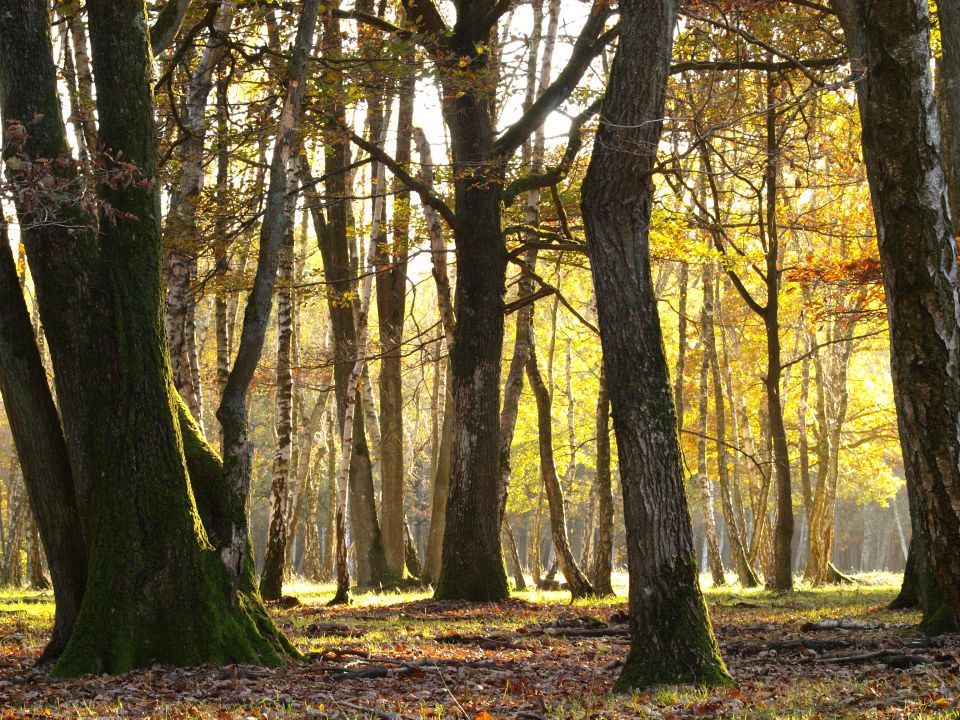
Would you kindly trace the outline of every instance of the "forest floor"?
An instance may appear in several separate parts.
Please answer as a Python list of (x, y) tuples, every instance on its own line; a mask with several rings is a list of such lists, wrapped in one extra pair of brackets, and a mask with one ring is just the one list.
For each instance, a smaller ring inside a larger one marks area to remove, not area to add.
[(917, 614), (884, 609), (897, 590), (899, 575), (860, 576), (860, 585), (823, 590), (805, 589), (783, 597), (763, 590), (705, 589), (714, 625), (727, 665), (739, 684), (737, 689), (714, 691), (666, 687), (651, 693), (617, 696), (610, 693), (628, 646), (622, 585), (618, 599), (570, 604), (568, 593), (521, 593), (508, 602), (492, 604), (433, 602), (426, 593), (359, 595), (349, 607), (329, 608), (323, 604), (332, 594), (330, 586), (292, 585), (286, 588), (302, 604), (274, 609), (278, 621), (309, 659), (276, 669), (242, 666), (179, 669), (158, 666), (116, 677), (90, 676), (68, 681), (52, 681), (45, 670), (33, 667), (52, 621), (52, 596), (25, 591), (0, 591), (0, 720), (23, 718), (147, 717), (207, 720), (294, 718), (446, 718), (539, 720), (549, 718), (684, 718), (688, 717), (825, 718), (960, 717), (960, 635), (928, 639), (916, 630)]

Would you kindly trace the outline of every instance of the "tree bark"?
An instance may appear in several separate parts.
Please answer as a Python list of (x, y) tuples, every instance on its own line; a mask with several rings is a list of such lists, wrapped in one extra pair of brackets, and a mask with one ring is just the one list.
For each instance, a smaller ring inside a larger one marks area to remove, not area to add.
[[(295, 651), (274, 626), (256, 596), (249, 564), (239, 587), (228, 582), (221, 559), (211, 547), (221, 541), (222, 517), (212, 487), (220, 487), (219, 462), (200, 462), (197, 428), (184, 413), (172, 384), (161, 318), (162, 295), (159, 196), (154, 175), (158, 158), (150, 80), (151, 62), (143, 1), (87, 2), (102, 150), (107, 158), (123, 158), (124, 166), (106, 160), (104, 174), (128, 174), (129, 182), (103, 182), (98, 189), (101, 203), (97, 237), (74, 201), (61, 203), (54, 223), (40, 225), (28, 206), (18, 208), (54, 366), (64, 432), (88, 554), (87, 584), (74, 630), (53, 671), (56, 676), (120, 671), (154, 662), (197, 664), (208, 660), (276, 663)], [(17, 150), (21, 170), (45, 157), (62, 160), (52, 168), (68, 186), (73, 176), (59, 109), (46, 3), (29, 1), (0, 6), (0, 15), (19, 18), (19, 24), (0, 23), (0, 102), (5, 120), (32, 118), (31, 132)]]
[(572, 599), (594, 595), (592, 585), (578, 565), (569, 544), (566, 527), (563, 491), (559, 481), (554, 460), (552, 422), (552, 399), (540, 373), (538, 366), (532, 327), (530, 327), (529, 354), (526, 365), (526, 370), (531, 389), (536, 399), (538, 423), (538, 434), (541, 478), (546, 491), (550, 514), (551, 533), (559, 564), (569, 587)]
[(41, 659), (55, 659), (62, 651), (73, 629), (86, 584), (87, 559), (66, 445), (20, 285), (5, 223), (0, 229), (0, 391), (17, 452), (30, 502), (47, 556), (55, 591), (54, 631)]
[(665, 683), (692, 682), (709, 685), (728, 685), (732, 682), (720, 657), (699, 587), (689, 514), (685, 498), (676, 417), (650, 269), (649, 228), (653, 196), (652, 169), (662, 125), (664, 98), (677, 10), (674, 0), (651, 2), (626, 0), (620, 4), (620, 39), (604, 98), (594, 150), (583, 185), (581, 203), (598, 306), (602, 346), (620, 462), (630, 579), (630, 614), (631, 648), (616, 687), (621, 690)]
[[(735, 509), (729, 473), (725, 407), (719, 356), (716, 340), (716, 310), (720, 304), (715, 295), (713, 269), (708, 266), (704, 269), (703, 293), (705, 298), (703, 331), (704, 351), (708, 356), (711, 371), (716, 423), (715, 431), (718, 473), (718, 482), (725, 528), (738, 578), (742, 586), (749, 588), (759, 586), (759, 580), (749, 561), (743, 535), (737, 521), (739, 516)], [(731, 416), (737, 411), (731, 407)]]
[[(440, 373), (442, 367), (445, 377), (443, 384), (443, 412), (437, 451), (433, 469), (431, 515), (424, 569), (424, 579), (434, 584), (439, 580), (442, 557), (443, 534), (446, 523), (446, 508), (449, 490), (455, 409), (452, 390), (453, 383), (449, 360), (443, 363), (438, 362), (435, 372)], [(446, 243), (444, 238), (442, 222), (438, 212), (433, 208), (426, 206), (424, 212), (430, 242), (432, 271), (436, 286), (438, 307), (444, 339), (444, 346), (448, 353), (453, 344), (456, 320), (449, 278)], [(420, 181), (428, 190), (433, 191), (434, 177), (434, 168), (431, 149), (424, 132), (421, 128), (414, 128), (414, 138), (421, 165)]]
[[(960, 336), (956, 249), (950, 218), (947, 185), (940, 157), (939, 134), (929, 67), (929, 21), (927, 4), (916, 0), (886, 0), (868, 5), (860, 0), (834, 0), (855, 71), (867, 71), (857, 86), (864, 156), (875, 214), (891, 341), (891, 364), (906, 482), (930, 543), (930, 561), (945, 601), (943, 616), (960, 624), (960, 559), (955, 551), (960, 541), (960, 441), (956, 430), (960, 409)], [(938, 623), (928, 607), (924, 619), (933, 630)]]
[[(717, 536), (713, 495), (707, 470), (707, 457), (709, 382), (710, 360), (705, 340), (702, 345), (700, 374), (699, 403), (698, 411), (699, 431), (697, 446), (697, 474), (696, 483), (701, 498), (708, 563), (714, 586), (721, 586), (726, 584)], [(709, 280), (706, 276), (710, 267), (706, 265), (703, 287), (703, 302), (700, 321), (702, 337), (705, 333), (705, 328), (712, 320), (712, 301), (707, 292), (710, 288)], [(723, 411), (721, 405), (718, 413)]]
[(207, 114), (208, 98), (213, 87), (214, 73), (225, 54), (235, 11), (233, 0), (221, 0), (209, 41), (187, 81), (186, 102), (180, 113), (184, 137), (177, 147), (180, 175), (171, 199), (171, 208), (167, 215), (164, 233), (164, 244), (166, 253), (167, 297), (165, 320), (175, 386), (184, 398), (194, 417), (203, 429), (202, 390), (193, 370), (198, 361), (193, 317), (197, 300), (192, 291), (192, 281), (196, 273), (197, 256), (202, 246), (197, 223), (197, 210), (204, 184), (204, 148), (208, 125)]
[[(282, 593), (282, 586), (286, 567), (289, 523), (291, 508), (291, 464), (294, 440), (294, 413), (293, 402), (294, 380), (292, 372), (294, 323), (293, 319), (294, 301), (292, 284), (294, 279), (294, 251), (295, 239), (293, 218), (296, 208), (296, 193), (288, 193), (284, 212), (292, 221), (286, 225), (283, 239), (279, 248), (277, 303), (277, 333), (275, 413), (276, 443), (272, 471), (268, 538), (259, 585), (261, 596), (266, 600), (278, 600)], [(292, 188), (296, 182), (296, 155), (292, 153), (288, 174), (288, 183)]]
[(595, 548), (591, 580), (596, 594), (601, 597), (613, 595), (611, 557), (612, 553), (614, 512), (611, 473), (611, 454), (609, 434), (610, 407), (606, 384), (605, 372), (601, 369), (596, 415), (596, 434), (597, 438), (596, 465), (596, 481), (598, 537)]
[[(406, 558), (406, 525), (404, 521), (404, 485), (402, 351), (406, 298), (408, 248), (410, 240), (410, 191), (401, 181), (394, 179), (392, 242), (388, 244), (385, 239), (378, 250), (377, 263), (377, 303), (381, 357), (379, 381), (382, 452), (382, 487), (381, 514), (386, 562), (392, 573), (402, 577)], [(416, 77), (411, 72), (399, 82), (396, 159), (403, 169), (409, 169), (411, 159)], [(413, 61), (411, 45), (400, 61)]]

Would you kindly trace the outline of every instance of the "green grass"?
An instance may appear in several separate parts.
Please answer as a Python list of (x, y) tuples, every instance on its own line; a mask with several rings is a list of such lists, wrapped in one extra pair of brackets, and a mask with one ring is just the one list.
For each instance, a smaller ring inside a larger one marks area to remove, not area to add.
[[(184, 671), (158, 667), (116, 678), (82, 679), (55, 684), (31, 667), (52, 621), (52, 595), (20, 590), (0, 590), (0, 719), (27, 717), (143, 717), (224, 720), (228, 718), (367, 717), (358, 707), (397, 713), (403, 718), (490, 717), (570, 718), (701, 717), (758, 718), (959, 718), (960, 686), (956, 674), (927, 666), (900, 671), (864, 664), (825, 665), (800, 656), (769, 656), (732, 650), (725, 653), (739, 689), (712, 691), (686, 687), (665, 687), (621, 697), (609, 694), (627, 645), (616, 638), (570, 639), (532, 631), (546, 621), (583, 616), (604, 618), (625, 606), (626, 576), (615, 576), (616, 598), (571, 602), (564, 591), (525, 591), (508, 604), (433, 603), (428, 590), (356, 594), (350, 607), (326, 608), (334, 586), (292, 581), (284, 592), (299, 597), (301, 606), (272, 610), (285, 631), (303, 651), (353, 650), (371, 656), (358, 664), (355, 656), (291, 665), (272, 671), (206, 668)], [(798, 587), (798, 592), (783, 595), (762, 589), (714, 588), (702, 577), (705, 594), (722, 647), (729, 648), (801, 636), (801, 625), (827, 618), (852, 618), (889, 624), (863, 634), (866, 641), (881, 647), (920, 636), (908, 625), (917, 621), (916, 613), (885, 610), (900, 586), (898, 574), (860, 575), (858, 585), (823, 588)], [(333, 680), (329, 671), (380, 664), (395, 668), (404, 663), (421, 663), (412, 674), (346, 681)], [(509, 638), (516, 648), (486, 650), (477, 646), (437, 642), (440, 637), (453, 634)], [(309, 629), (325, 622), (358, 630), (358, 636)], [(469, 669), (458, 663), (477, 660), (492, 664), (491, 669)], [(937, 652), (960, 652), (957, 640)], [(829, 630), (816, 637), (832, 637)]]

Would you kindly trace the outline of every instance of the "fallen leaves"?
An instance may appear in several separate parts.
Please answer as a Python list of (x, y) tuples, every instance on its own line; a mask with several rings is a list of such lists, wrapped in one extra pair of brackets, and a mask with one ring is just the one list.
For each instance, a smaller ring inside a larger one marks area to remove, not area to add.
[(273, 609), (280, 623), (305, 652), (307, 660), (272, 669), (241, 665), (181, 669), (158, 666), (116, 677), (89, 677), (53, 682), (45, 670), (33, 668), (50, 615), (29, 622), (22, 612), (0, 613), (0, 708), (11, 711), (0, 720), (19, 720), (23, 717), (153, 717), (194, 719), (369, 718), (400, 720), (453, 717), (477, 720), (545, 720), (549, 718), (672, 718), (797, 716), (891, 718), (924, 711), (935, 713), (956, 712), (960, 689), (957, 672), (960, 636), (925, 639), (910, 624), (916, 616), (879, 610), (883, 596), (840, 591), (820, 596), (752, 594), (749, 602), (714, 603), (712, 612), (719, 642), (739, 689), (709, 692), (683, 687), (619, 697), (609, 694), (629, 645), (623, 604), (540, 604), (515, 600), (503, 603), (443, 603), (430, 600), (335, 608), (312, 602)]

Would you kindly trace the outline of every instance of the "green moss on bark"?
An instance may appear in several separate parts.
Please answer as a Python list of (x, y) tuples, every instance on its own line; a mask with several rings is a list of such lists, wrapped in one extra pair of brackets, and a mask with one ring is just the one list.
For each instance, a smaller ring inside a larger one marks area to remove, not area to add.
[(736, 684), (724, 664), (708, 618), (707, 609), (697, 583), (697, 567), (693, 557), (679, 559), (674, 569), (667, 568), (642, 598), (631, 597), (631, 612), (634, 616), (631, 626), (631, 648), (615, 687), (616, 692), (627, 692), (652, 686), (686, 684), (709, 687), (731, 687)]

